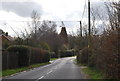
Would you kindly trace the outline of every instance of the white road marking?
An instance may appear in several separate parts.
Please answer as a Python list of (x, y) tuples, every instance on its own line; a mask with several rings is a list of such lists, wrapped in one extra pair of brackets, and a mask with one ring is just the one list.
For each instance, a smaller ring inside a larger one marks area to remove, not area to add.
[(41, 79), (45, 76), (42, 76), (38, 79)]
[(54, 71), (52, 70), (47, 73), (48, 74), (49, 74)]
[(35, 81), (40, 81), (38, 80), (44, 78), (44, 76), (43, 76), (42, 76)]
[[(38, 80), (44, 78), (44, 76), (43, 76), (42, 76), (35, 81), (40, 81)], [(54, 71), (52, 70), (47, 73), (48, 74), (49, 74)]]

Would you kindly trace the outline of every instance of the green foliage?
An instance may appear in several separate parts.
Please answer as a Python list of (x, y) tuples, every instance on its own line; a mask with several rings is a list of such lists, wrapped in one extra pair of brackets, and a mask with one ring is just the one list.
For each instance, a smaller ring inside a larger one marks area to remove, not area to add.
[[(85, 74), (89, 75), (90, 79), (100, 79), (104, 79), (104, 78), (101, 72), (98, 71), (92, 68), (86, 67), (87, 68), (82, 68), (82, 69), (85, 73)], [(93, 81), (94, 81), (95, 80), (93, 80)]]
[(27, 70), (27, 67), (23, 67), (21, 68), (13, 69), (9, 69), (5, 70), (2, 72), (2, 76), (6, 76), (14, 74), (22, 71)]
[(22, 45), (24, 41), (22, 38), (18, 37), (19, 38), (16, 38), (14, 42), (15, 42), (16, 45)]
[(59, 58), (50, 58), (50, 61), (57, 60)]
[(45, 50), (49, 50), (50, 52), (50, 46), (45, 42), (40, 42), (40, 43), (39, 47)]
[(60, 51), (59, 53), (61, 58), (62, 57), (70, 57), (75, 55), (74, 52), (74, 50), (63, 50), (65, 51)]
[(8, 47), (7, 50), (7, 51), (11, 52), (15, 52), (13, 53), (17, 52), (24, 53), (28, 53), (30, 50), (28, 46), (22, 45), (12, 45)]

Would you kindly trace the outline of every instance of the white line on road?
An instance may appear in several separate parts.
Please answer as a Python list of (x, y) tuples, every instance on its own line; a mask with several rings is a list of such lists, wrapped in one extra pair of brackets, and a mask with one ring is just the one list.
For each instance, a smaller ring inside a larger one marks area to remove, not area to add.
[(41, 79), (45, 76), (42, 76), (38, 79)]
[(44, 78), (44, 76), (43, 76), (42, 76), (35, 81), (40, 81), (38, 80)]
[(54, 71), (52, 70), (47, 73), (48, 74), (49, 74)]
[[(35, 81), (38, 81), (40, 79), (44, 78), (44, 76), (42, 76)], [(48, 74), (49, 74), (54, 71), (52, 70), (47, 73)]]

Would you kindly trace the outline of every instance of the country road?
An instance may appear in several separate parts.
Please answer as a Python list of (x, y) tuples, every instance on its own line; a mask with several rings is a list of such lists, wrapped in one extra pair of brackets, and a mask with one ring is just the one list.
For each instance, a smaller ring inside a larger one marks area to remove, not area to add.
[(36, 81), (42, 79), (83, 79), (83, 75), (81, 74), (80, 67), (76, 65), (74, 59), (77, 57), (67, 57), (65, 58), (61, 58), (52, 62), (51, 64), (36, 68), (32, 70), (28, 71), (25, 72), (25, 71), (16, 75), (7, 77), (3, 79), (35, 79)]

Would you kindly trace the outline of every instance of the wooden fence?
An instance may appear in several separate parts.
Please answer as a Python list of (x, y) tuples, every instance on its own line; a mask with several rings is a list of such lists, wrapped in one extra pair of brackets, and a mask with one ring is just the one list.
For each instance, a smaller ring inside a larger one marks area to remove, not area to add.
[(10, 53), (6, 51), (3, 51), (2, 54), (2, 70), (9, 69), (17, 68), (18, 66), (18, 57), (16, 53), (12, 53), (8, 54)]

